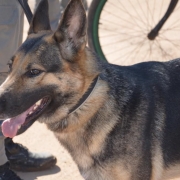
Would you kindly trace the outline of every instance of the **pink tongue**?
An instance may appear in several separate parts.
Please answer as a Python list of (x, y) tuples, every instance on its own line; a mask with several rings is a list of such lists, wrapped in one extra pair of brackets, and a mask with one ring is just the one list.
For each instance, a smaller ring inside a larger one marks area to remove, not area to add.
[(28, 113), (34, 108), (32, 107), (28, 109), (28, 110), (21, 114), (13, 118), (7, 119), (3, 122), (1, 126), (3, 135), (6, 137), (14, 138), (12, 137), (16, 136), (18, 130), (20, 126), (24, 123)]

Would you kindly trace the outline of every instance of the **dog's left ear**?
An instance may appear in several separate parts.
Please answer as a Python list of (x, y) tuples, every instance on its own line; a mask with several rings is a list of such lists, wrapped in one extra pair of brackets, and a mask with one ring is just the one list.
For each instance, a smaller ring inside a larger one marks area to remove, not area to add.
[(35, 12), (31, 22), (30, 25), (29, 32), (28, 30), (28, 35), (32, 33), (38, 33), (39, 31), (46, 30), (51, 30), (49, 17), (48, 10), (48, 0), (41, 0), (41, 1), (38, 6)]
[(81, 0), (71, 0), (64, 12), (63, 16), (61, 20), (58, 28), (54, 34), (54, 37), (59, 44), (60, 46), (61, 55), (62, 55), (64, 59), (71, 60), (73, 59), (75, 54), (76, 54), (85, 47), (86, 43), (86, 28), (87, 24), (86, 19), (86, 13), (82, 3)]

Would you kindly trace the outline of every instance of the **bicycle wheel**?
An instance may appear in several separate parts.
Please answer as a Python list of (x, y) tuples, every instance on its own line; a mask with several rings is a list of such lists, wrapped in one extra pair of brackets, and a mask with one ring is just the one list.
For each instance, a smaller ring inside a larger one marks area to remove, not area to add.
[(179, 6), (179, 2), (175, 9), (167, 21), (159, 32), (159, 35), (153, 40), (149, 40), (147, 36), (151, 29), (155, 27), (155, 26), (164, 15), (169, 5), (170, 0), (111, 0), (94, 0), (91, 5), (89, 10), (88, 19), (88, 43), (91, 48), (102, 58), (100, 59), (108, 60), (109, 62), (123, 65), (127, 65), (132, 64), (143, 61), (154, 60), (159, 60), (161, 61), (175, 58), (180, 57), (180, 23), (179, 19), (180, 15)]

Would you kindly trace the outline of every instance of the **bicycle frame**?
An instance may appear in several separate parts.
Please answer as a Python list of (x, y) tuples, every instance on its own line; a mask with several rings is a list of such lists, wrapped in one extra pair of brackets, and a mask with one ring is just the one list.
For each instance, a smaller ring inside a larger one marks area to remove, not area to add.
[(26, 0), (18, 0), (18, 1), (23, 9), (29, 23), (29, 25), (32, 19), (33, 15), (30, 8), (28, 4), (28, 1)]
[(164, 24), (172, 13), (176, 6), (179, 0), (171, 0), (171, 1), (165, 14), (155, 27), (153, 28), (147, 36), (149, 40), (154, 40), (158, 35), (158, 33)]

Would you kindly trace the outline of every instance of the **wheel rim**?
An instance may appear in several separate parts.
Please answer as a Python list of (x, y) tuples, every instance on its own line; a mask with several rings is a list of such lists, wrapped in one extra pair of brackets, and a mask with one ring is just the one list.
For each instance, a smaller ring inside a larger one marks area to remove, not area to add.
[(98, 5), (97, 9), (95, 13), (93, 24), (93, 44), (94, 46), (96, 51), (102, 60), (107, 61), (107, 60), (101, 48), (100, 42), (99, 39), (99, 30), (98, 32), (99, 25), (99, 21), (102, 10), (107, 0), (101, 0), (99, 4)]
[(128, 1), (120, 0), (102, 0), (98, 5), (93, 24), (93, 40), (96, 51), (102, 59), (107, 59), (109, 62), (123, 65), (127, 65), (132, 64), (143, 61), (154, 60), (160, 60), (162, 61), (175, 58), (180, 57), (180, 22), (177, 21), (180, 16), (179, 7), (179, 3), (159, 33), (158, 37), (154, 41), (148, 40), (147, 35), (153, 27), (154, 27), (164, 14), (168, 7), (170, 0), (158, 0), (160, 1), (152, 0), (151, 1), (145, 0), (126, 0)]

